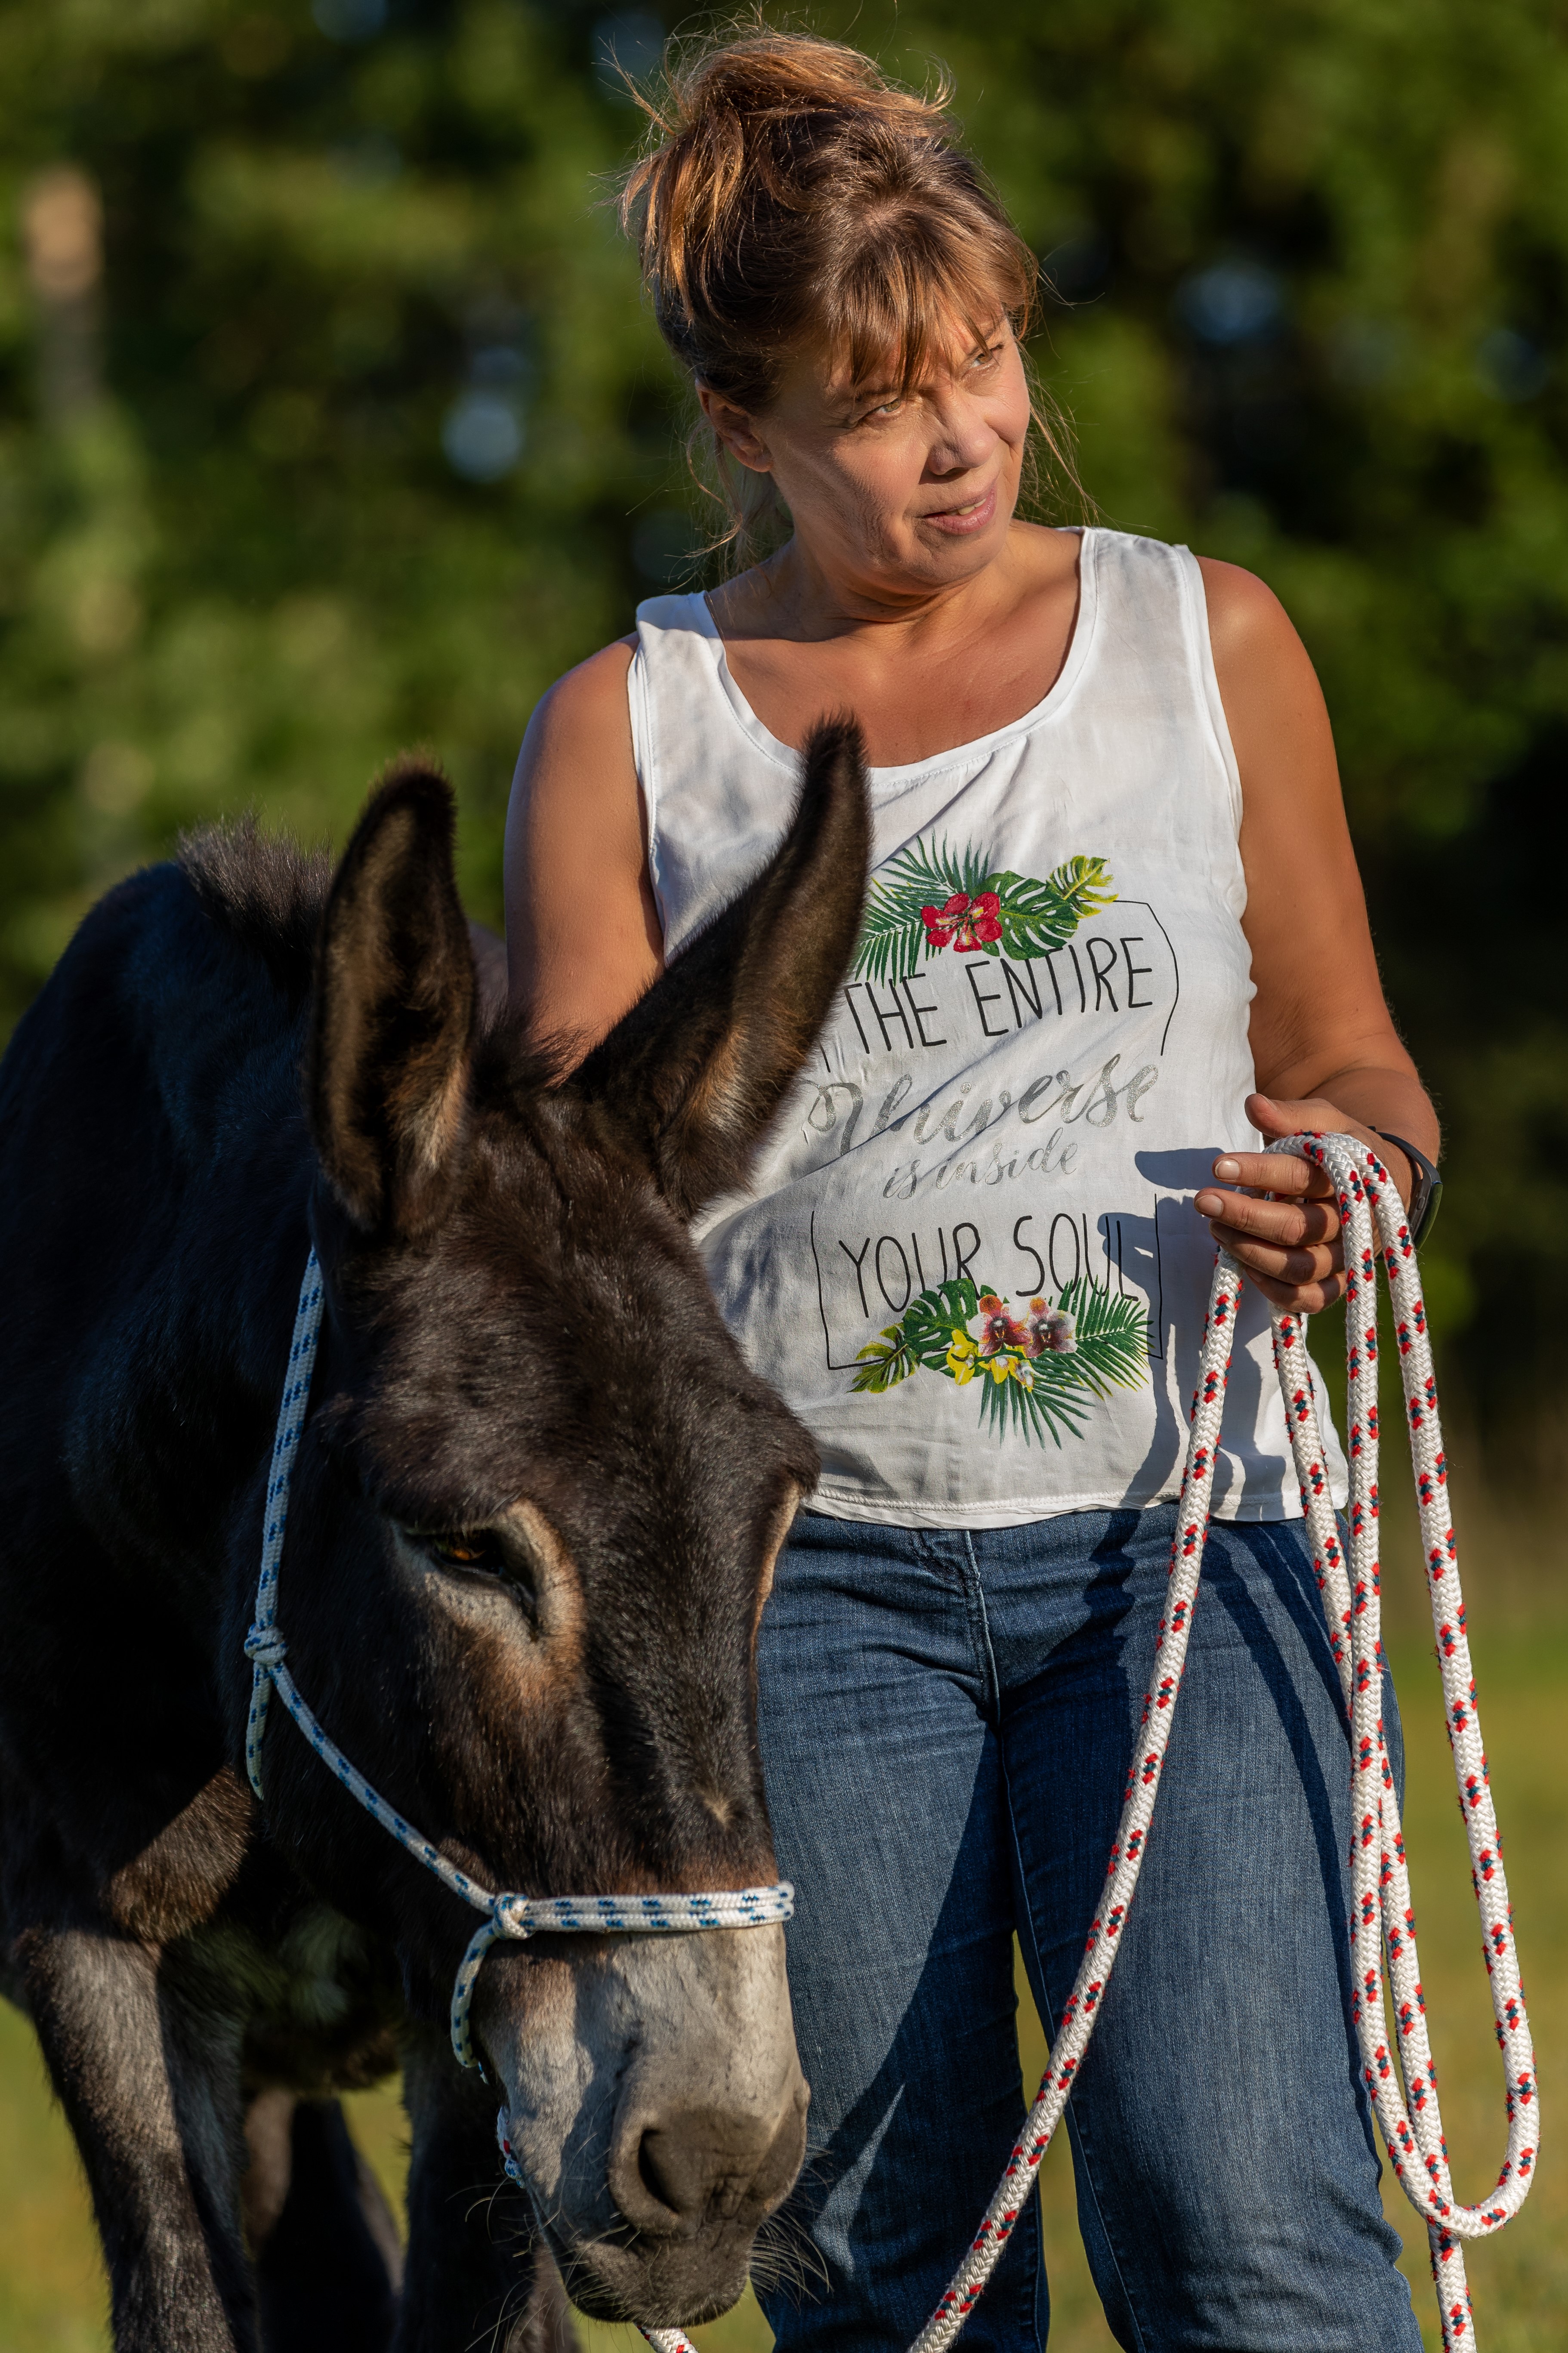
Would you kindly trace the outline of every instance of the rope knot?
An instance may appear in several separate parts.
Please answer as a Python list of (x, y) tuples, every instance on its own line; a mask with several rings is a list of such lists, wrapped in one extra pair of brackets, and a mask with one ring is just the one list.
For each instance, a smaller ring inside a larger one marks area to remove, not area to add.
[(502, 1892), (494, 1896), (490, 1908), (490, 1916), (497, 1937), (515, 1941), (526, 1940), (534, 1933), (529, 1917), (530, 1899), (521, 1894)]
[(282, 1664), (287, 1653), (287, 1644), (279, 1628), (255, 1623), (250, 1629), (244, 1641), (245, 1653), (256, 1666), (269, 1671)]

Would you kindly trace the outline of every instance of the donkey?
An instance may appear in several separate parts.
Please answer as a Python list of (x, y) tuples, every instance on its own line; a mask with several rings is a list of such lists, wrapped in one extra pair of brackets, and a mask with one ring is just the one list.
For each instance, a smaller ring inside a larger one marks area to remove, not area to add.
[[(728, 1338), (686, 1228), (701, 1204), (736, 1185), (811, 1048), (853, 948), (869, 842), (858, 737), (847, 720), (813, 733), (795, 818), (769, 867), (568, 1078), (524, 1043), (458, 900), (450, 788), (425, 765), (401, 763), (373, 795), (336, 871), (245, 828), (206, 832), (98, 904), (18, 1029), (0, 1072), (0, 1983), (31, 2017), (87, 2170), (110, 2276), (118, 2353), (460, 2353), (486, 2332), (498, 2353), (550, 2341), (552, 2263), (584, 2313), (663, 2327), (711, 2317), (741, 2293), (756, 2230), (790, 2192), (804, 2152), (805, 2105), (776, 1925), (664, 1936), (551, 1936), (495, 1947), (479, 1975), (471, 2024), (494, 2089), (458, 2066), (446, 2039), (447, 2000), (476, 1917), (361, 1810), (274, 1704), (258, 1806), (242, 1766), (267, 1462), (307, 1250), (318, 1251), (326, 1301), (280, 1574), (289, 1664), (320, 1719), (372, 1784), (481, 1884), (542, 1895), (731, 1889), (776, 1876), (755, 1741), (754, 1634), (779, 1546), (817, 1471), (811, 1440)], [(412, 2136), (406, 2263), (350, 2146), (335, 2095), (402, 2067)], [(499, 2178), (496, 2096), (504, 2095), (525, 2200)]]

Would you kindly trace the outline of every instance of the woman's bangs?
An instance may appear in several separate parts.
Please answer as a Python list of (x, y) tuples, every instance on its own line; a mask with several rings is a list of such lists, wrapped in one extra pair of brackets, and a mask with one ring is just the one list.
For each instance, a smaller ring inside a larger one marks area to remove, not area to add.
[(954, 237), (951, 222), (933, 237), (927, 226), (900, 222), (894, 232), (862, 248), (843, 275), (825, 324), (828, 347), (844, 364), (853, 385), (911, 392), (944, 371), (954, 371), (973, 351), (992, 340), (1004, 316), (1020, 332), (1026, 322), (1033, 290), (1013, 256), (994, 237)]

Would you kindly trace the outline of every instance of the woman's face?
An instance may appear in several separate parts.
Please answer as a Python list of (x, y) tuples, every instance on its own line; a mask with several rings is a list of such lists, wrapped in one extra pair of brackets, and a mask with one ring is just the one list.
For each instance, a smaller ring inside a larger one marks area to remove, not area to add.
[(979, 343), (962, 326), (945, 342), (946, 357), (920, 388), (901, 392), (894, 383), (852, 382), (844, 365), (816, 353), (797, 355), (767, 410), (750, 415), (700, 387), (704, 411), (727, 447), (743, 466), (773, 474), (802, 548), (829, 576), (874, 597), (918, 595), (973, 578), (1001, 551), (1016, 505), (1030, 417), (1028, 391), (1019, 348), (1005, 317)]

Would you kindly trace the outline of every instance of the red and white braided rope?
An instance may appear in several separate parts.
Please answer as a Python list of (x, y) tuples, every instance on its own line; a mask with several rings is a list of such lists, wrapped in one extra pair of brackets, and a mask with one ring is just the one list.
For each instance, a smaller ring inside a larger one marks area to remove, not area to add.
[[(1347, 1440), (1351, 1475), (1348, 1575), (1328, 1493), (1301, 1319), (1275, 1318), (1275, 1348), (1320, 1585), (1351, 1714), (1353, 1803), (1352, 1950), (1354, 2018), (1366, 2084), (1396, 2178), (1426, 2224), (1447, 2353), (1475, 2346), (1461, 2241), (1490, 2235), (1519, 2211), (1532, 2182), (1539, 2133), (1538, 2085), (1467, 1638), (1426, 1314), (1414, 1243), (1395, 1187), (1375, 1153), (1352, 1137), (1307, 1135), (1280, 1147), (1315, 1160), (1332, 1178), (1345, 1239)], [(1453, 2188), (1426, 2025), (1405, 1853), (1381, 1713), (1377, 1261), (1382, 1261), (1390, 1288), (1428, 1588), (1461, 1814), (1466, 1825), (1499, 2045), (1504, 2057), (1508, 2149), (1494, 2193), (1475, 2206), (1460, 2205)], [(1384, 1947), (1394, 2031), (1385, 2018)]]
[[(1397, 2178), (1428, 2226), (1446, 2353), (1473, 2353), (1474, 2339), (1460, 2241), (1499, 2230), (1521, 2207), (1532, 2180), (1539, 2115), (1534, 2063), (1470, 1672), (1427, 1326), (1413, 1243), (1395, 1187), (1375, 1153), (1352, 1136), (1308, 1134), (1269, 1147), (1318, 1161), (1333, 1181), (1345, 1237), (1350, 1560), (1343, 1556), (1325, 1472), (1302, 1318), (1274, 1318), (1275, 1353), (1328, 1627), (1352, 1719), (1353, 2012), (1366, 2084)], [(1453, 2191), (1427, 2037), (1403, 1839), (1382, 1724), (1379, 1588), (1376, 1262), (1381, 1256), (1390, 1284), (1448, 1727), (1507, 2082), (1509, 2148), (1495, 2193), (1475, 2208), (1459, 2205)], [(1100, 1903), (1034, 2106), (973, 2242), (910, 2353), (945, 2353), (982, 2294), (1026, 2203), (1089, 2045), (1136, 1887), (1171, 1730), (1197, 1594), (1242, 1274), (1224, 1251), (1218, 1255), (1203, 1337), (1165, 1607), (1156, 1635), (1154, 1664)], [(660, 2353), (695, 2353), (679, 2328), (643, 2332)], [(1383, 1949), (1385, 1939), (1396, 2030), (1391, 2038), (1384, 2017)]]

